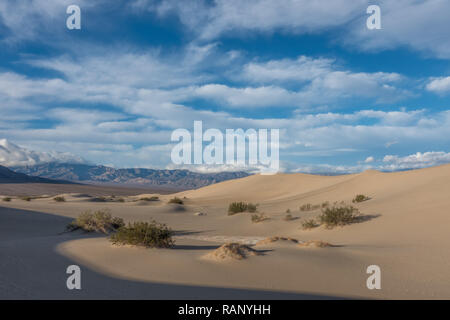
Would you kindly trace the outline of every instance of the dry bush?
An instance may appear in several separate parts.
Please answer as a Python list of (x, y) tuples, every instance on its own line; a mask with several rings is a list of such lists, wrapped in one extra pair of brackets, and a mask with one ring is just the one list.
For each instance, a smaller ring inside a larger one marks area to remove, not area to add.
[(309, 219), (302, 222), (302, 228), (305, 229), (310, 229), (318, 227), (320, 225), (313, 219)]
[(250, 255), (262, 255), (263, 253), (254, 249), (250, 248), (249, 246), (237, 243), (227, 243), (213, 251), (204, 256), (206, 258), (216, 260), (241, 260), (246, 258)]
[(260, 214), (254, 214), (251, 216), (251, 220), (253, 223), (257, 223), (270, 219), (267, 217), (262, 213)]
[(327, 242), (326, 242), (319, 240), (310, 240), (308, 241), (302, 242), (298, 244), (299, 247), (314, 248), (318, 248), (333, 247), (333, 245)]

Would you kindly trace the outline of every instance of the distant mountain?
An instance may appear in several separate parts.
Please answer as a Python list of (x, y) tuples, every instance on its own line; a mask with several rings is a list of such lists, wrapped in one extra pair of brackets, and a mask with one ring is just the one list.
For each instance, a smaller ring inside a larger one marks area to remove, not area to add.
[(145, 169), (116, 169), (111, 167), (80, 164), (76, 164), (58, 163), (51, 163), (32, 165), (12, 168), (16, 171), (32, 176), (61, 180), (67, 180), (80, 183), (113, 184), (124, 184), (132, 186), (155, 186), (174, 187), (180, 189), (193, 189), (209, 185), (215, 183), (227, 180), (241, 178), (250, 175), (244, 172), (232, 172), (210, 173), (205, 174), (192, 172), (187, 170), (167, 170)]
[(32, 183), (30, 182), (37, 183), (62, 183), (62, 181), (57, 181), (44, 178), (26, 175), (27, 174), (15, 172), (3, 166), (0, 166), (0, 183)]

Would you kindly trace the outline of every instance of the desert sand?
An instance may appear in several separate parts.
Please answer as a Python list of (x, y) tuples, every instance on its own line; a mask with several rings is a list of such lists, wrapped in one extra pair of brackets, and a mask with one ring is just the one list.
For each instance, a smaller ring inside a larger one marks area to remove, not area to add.
[[(369, 298), (378, 299), (450, 299), (450, 165), (417, 170), (391, 173), (368, 171), (358, 174), (335, 176), (323, 176), (300, 174), (256, 175), (175, 194), (158, 195), (161, 201), (141, 202), (136, 200), (153, 194), (124, 196), (125, 202), (96, 203), (70, 193), (63, 194), (67, 202), (58, 203), (49, 198), (35, 199), (29, 202), (13, 198), (11, 202), (0, 202), (0, 298), (70, 298), (206, 299), (309, 299)], [(176, 231), (174, 249), (151, 249), (113, 246), (105, 236), (76, 233), (62, 233), (66, 224), (83, 211), (108, 208), (114, 216), (122, 217), (126, 221), (157, 221), (166, 224)], [(371, 200), (354, 204), (367, 219), (350, 225), (328, 229), (322, 226), (307, 231), (302, 228), (301, 221), (320, 214), (320, 209), (309, 212), (299, 211), (301, 204), (343, 201), (349, 204), (356, 194), (368, 195)], [(263, 213), (270, 219), (257, 223), (251, 222), (250, 212), (227, 216), (228, 203), (239, 201), (258, 203), (258, 213)], [(82, 291), (67, 291), (65, 268), (73, 263), (82, 268)], [(370, 290), (366, 288), (367, 268), (370, 264), (381, 267), (381, 290)], [(244, 245), (241, 258), (223, 258), (225, 242)], [(174, 195), (184, 200), (184, 205), (167, 204)], [(284, 220), (288, 208), (294, 219)]]

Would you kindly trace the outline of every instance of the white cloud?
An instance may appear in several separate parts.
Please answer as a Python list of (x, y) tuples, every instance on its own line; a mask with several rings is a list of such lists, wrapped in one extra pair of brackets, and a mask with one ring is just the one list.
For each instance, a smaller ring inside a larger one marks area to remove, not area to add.
[(69, 153), (49, 152), (42, 152), (32, 151), (18, 146), (12, 143), (5, 139), (0, 139), (0, 165), (7, 166), (7, 167), (20, 166), (32, 165), (51, 162), (78, 163), (85, 163), (85, 160), (79, 157)]
[(44, 37), (51, 34), (51, 40), (55, 45), (54, 40), (64, 34), (66, 24), (65, 23), (68, 16), (66, 13), (67, 6), (75, 4), (80, 6), (83, 14), (84, 10), (89, 10), (104, 3), (103, 0), (94, 1), (84, 0), (35, 0), (31, 1), (27, 0), (2, 0), (0, 3), (0, 22), (10, 31), (5, 38), (8, 42), (14, 43), (20, 41), (42, 39), (50, 40)]
[(450, 20), (447, 15), (450, 10), (450, 2), (446, 0), (407, 0), (385, 1), (379, 3), (381, 8), (382, 30), (367, 30), (366, 25), (367, 14), (366, 10), (371, 2), (367, 0), (337, 0), (333, 1), (321, 0), (314, 1), (306, 0), (281, 0), (277, 1), (267, 0), (242, 1), (238, 0), (217, 0), (212, 3), (203, 0), (189, 1), (166, 0), (158, 3), (148, 0), (137, 0), (140, 9), (145, 8), (162, 16), (168, 15), (173, 13), (177, 14), (181, 22), (197, 34), (200, 39), (211, 39), (218, 38), (223, 35), (230, 36), (244, 36), (258, 32), (271, 34), (278, 31), (294, 34), (306, 34), (326, 32), (333, 30), (339, 30), (340, 40), (344, 45), (350, 45), (365, 50), (375, 51), (396, 48), (404, 46), (442, 58), (450, 59), (450, 35), (447, 31), (450, 27)]
[[(450, 59), (450, 21), (448, 15), (450, 4), (447, 0), (407, 0), (385, 1), (380, 3), (382, 18), (382, 30), (367, 30), (366, 25), (366, 9), (371, 2), (367, 0), (314, 0), (255, 0), (251, 1), (231, 0), (217, 0), (213, 2), (206, 0), (179, 1), (175, 0), (135, 0), (131, 2), (123, 1), (117, 6), (127, 7), (132, 10), (124, 10), (123, 14), (141, 14), (144, 9), (163, 17), (177, 15), (181, 22), (201, 41), (209, 41), (225, 36), (244, 36), (257, 33), (271, 34), (277, 32), (296, 34), (314, 34), (335, 31), (336, 36), (343, 45), (351, 45), (363, 50), (375, 51), (402, 47), (406, 47), (441, 58)], [(65, 10), (69, 4), (79, 4), (83, 10), (88, 10), (94, 16), (102, 17), (104, 7), (109, 6), (109, 1), (63, 0), (1, 0), (0, 5), (0, 22), (11, 31), (7, 39), (11, 41), (37, 40), (55, 43), (55, 39), (63, 39), (66, 15)], [(90, 28), (101, 28), (105, 25), (103, 16), (98, 23), (94, 18), (89, 21)], [(56, 45), (68, 47), (62, 40)], [(63, 27), (55, 28), (58, 24)]]
[(322, 77), (328, 73), (333, 69), (334, 60), (321, 58), (315, 59), (305, 56), (300, 56), (296, 59), (290, 59), (272, 60), (265, 62), (250, 62), (244, 66), (243, 74), (243, 78), (249, 81), (259, 83), (270, 83), (284, 81), (296, 81), (301, 82), (310, 81), (318, 77)]
[(376, 51), (401, 47), (407, 47), (436, 57), (448, 59), (450, 58), (450, 22), (448, 15), (450, 11), (450, 2), (446, 0), (398, 0), (394, 1), (384, 1), (380, 4), (381, 10), (382, 30), (369, 30), (364, 27), (368, 15), (363, 15), (348, 27), (349, 33), (344, 33), (341, 37), (344, 43), (351, 44), (364, 50)]
[(433, 92), (440, 94), (449, 93), (450, 91), (450, 76), (448, 77), (443, 77), (434, 79), (429, 82), (426, 87), (427, 90)]
[(375, 161), (374, 157), (372, 156), (370, 156), (366, 158), (364, 162), (367, 163), (371, 163)]
[(402, 157), (395, 155), (387, 155), (383, 158), (383, 162), (387, 164), (380, 167), (386, 170), (390, 170), (392, 171), (406, 169), (413, 169), (439, 165), (443, 164), (450, 163), (450, 153), (442, 152), (424, 152), (426, 153), (417, 152), (417, 153), (410, 155)]
[(141, 8), (146, 7), (150, 10), (156, 12), (160, 15), (165, 15), (174, 12), (179, 16), (180, 20), (192, 30), (196, 30), (202, 39), (212, 39), (224, 34), (249, 31), (264, 32), (271, 32), (276, 29), (299, 33), (307, 33), (330, 29), (346, 23), (361, 13), (365, 12), (365, 0), (355, 0), (350, 2), (345, 0), (328, 1), (324, 0), (311, 1), (307, 0), (281, 0), (277, 1), (265, 0), (244, 1), (234, 0), (217, 0), (212, 4), (205, 1), (186, 1), (166, 0), (157, 5), (152, 1), (139, 0), (138, 3)]

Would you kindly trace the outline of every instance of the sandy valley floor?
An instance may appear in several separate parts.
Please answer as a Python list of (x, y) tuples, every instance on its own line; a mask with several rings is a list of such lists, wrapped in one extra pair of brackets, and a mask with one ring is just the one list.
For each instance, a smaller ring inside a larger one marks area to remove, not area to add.
[[(266, 176), (255, 175), (176, 194), (180, 198), (186, 197), (184, 206), (170, 205), (166, 202), (175, 195), (160, 195), (160, 201), (147, 203), (135, 202), (140, 196), (124, 196), (125, 203), (96, 203), (65, 193), (66, 203), (57, 203), (50, 198), (35, 199), (29, 202), (18, 199), (0, 203), (0, 298), (176, 298), (180, 299), (213, 298), (257, 299), (262, 298), (300, 299), (313, 298), (404, 298), (409, 299), (450, 298), (450, 165), (419, 170), (393, 173), (369, 171), (360, 174), (340, 176), (320, 176), (297, 174)], [(113, 215), (123, 217), (126, 221), (153, 220), (168, 224), (176, 233), (176, 246), (172, 249), (150, 249), (112, 246), (106, 237), (74, 233), (62, 233), (66, 224), (83, 211), (109, 208)], [(372, 199), (356, 205), (368, 219), (362, 222), (329, 230), (322, 227), (304, 231), (300, 226), (303, 219), (318, 215), (321, 211), (303, 212), (298, 209), (303, 204), (342, 201), (350, 204), (355, 194), (365, 194)], [(252, 247), (264, 254), (233, 261), (212, 261), (203, 257), (225, 242), (238, 242), (254, 245), (257, 241), (274, 236), (292, 237), (300, 241), (321, 240), (335, 245), (327, 248), (303, 248), (287, 240)], [(253, 224), (248, 213), (227, 216), (227, 204), (234, 201), (247, 201), (259, 204), (258, 210), (271, 219)], [(82, 291), (66, 290), (66, 266), (77, 263), (82, 269)], [(377, 264), (381, 269), (381, 290), (368, 290), (366, 286), (366, 267)], [(290, 221), (283, 220), (288, 208), (295, 219)], [(198, 217), (197, 212), (206, 213)]]

